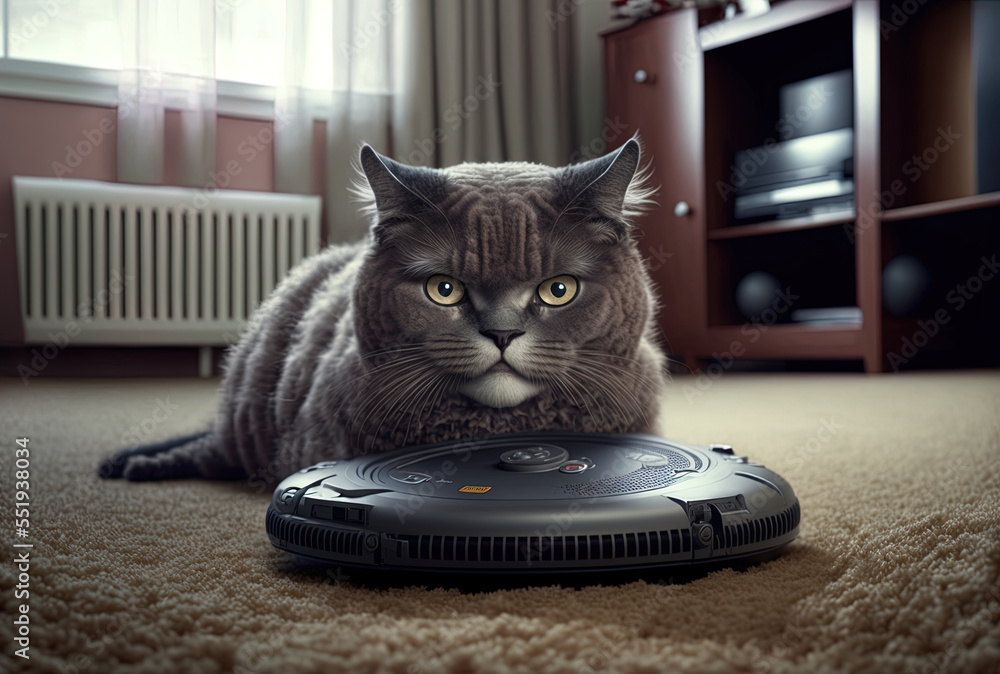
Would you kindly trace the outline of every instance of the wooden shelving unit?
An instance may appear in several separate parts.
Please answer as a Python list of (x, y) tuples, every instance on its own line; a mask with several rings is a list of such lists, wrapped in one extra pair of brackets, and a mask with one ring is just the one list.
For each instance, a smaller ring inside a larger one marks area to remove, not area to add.
[[(1000, 354), (989, 341), (1000, 329), (1000, 280), (958, 310), (948, 304), (948, 292), (977, 271), (980, 255), (1000, 252), (1000, 192), (978, 194), (976, 175), (977, 136), (974, 111), (973, 21), (993, 21), (972, 0), (927, 0), (898, 27), (893, 2), (873, 0), (784, 0), (763, 15), (700, 26), (697, 9), (675, 10), (605, 34), (608, 115), (642, 134), (652, 157), (662, 210), (648, 215), (641, 224), (654, 279), (661, 290), (661, 327), (669, 350), (695, 370), (724, 353), (751, 359), (855, 360), (868, 372), (953, 364), (1000, 365)], [(732, 199), (718, 186), (728, 179), (736, 151), (765, 144), (775, 136), (781, 86), (847, 68), (853, 75), (855, 209), (745, 225), (734, 218)], [(818, 325), (790, 322), (790, 311), (779, 312), (766, 324), (743, 318), (734, 306), (735, 287), (744, 274), (757, 269), (771, 272), (799, 294), (795, 308), (860, 307), (863, 323)], [(906, 253), (925, 259), (934, 281), (924, 306), (907, 318), (889, 315), (882, 307), (882, 269), (894, 256)], [(899, 352), (942, 308), (950, 310), (949, 319), (914, 356), (901, 361)], [(916, 176), (908, 160), (933, 157)], [(943, 128), (957, 131), (938, 141)], [(886, 40), (885, 25), (896, 28)]]
[(736, 226), (721, 227), (707, 230), (707, 236), (709, 240), (715, 240), (755, 236), (838, 225), (854, 222), (855, 218), (854, 211), (849, 212), (833, 212), (775, 221)]
[(741, 42), (788, 28), (850, 8), (852, 4), (851, 0), (816, 0), (809, 2), (787, 2), (776, 7), (777, 11), (773, 11), (747, 18), (739, 16), (729, 21), (711, 24), (699, 30), (699, 39), (702, 50), (706, 51)]
[(909, 220), (939, 215), (954, 214), (988, 208), (1000, 205), (1000, 191), (963, 197), (886, 210), (880, 216), (882, 222), (887, 222)]

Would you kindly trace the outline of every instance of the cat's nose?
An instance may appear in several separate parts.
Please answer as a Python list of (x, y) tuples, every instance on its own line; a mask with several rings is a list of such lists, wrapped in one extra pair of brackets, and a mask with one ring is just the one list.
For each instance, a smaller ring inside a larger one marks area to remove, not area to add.
[(479, 333), (490, 338), (496, 343), (502, 353), (513, 339), (526, 333), (520, 330), (486, 330)]

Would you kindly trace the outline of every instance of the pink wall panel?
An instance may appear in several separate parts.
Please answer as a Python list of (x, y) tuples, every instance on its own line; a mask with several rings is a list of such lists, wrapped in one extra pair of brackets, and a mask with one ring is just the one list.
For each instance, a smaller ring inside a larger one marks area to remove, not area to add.
[(325, 195), (327, 187), (326, 179), (327, 175), (326, 163), (327, 159), (327, 148), (326, 144), (327, 122), (322, 120), (314, 120), (312, 143), (313, 147), (312, 154), (312, 193), (325, 197), (321, 213), (321, 246), (325, 246), (328, 240), (329, 229)]
[(181, 116), (179, 111), (173, 110), (166, 110), (164, 114), (164, 151), (163, 184), (174, 186), (181, 186), (180, 175), (179, 141)]
[(20, 343), (23, 339), (17, 283), (16, 244), (14, 238), (14, 220), (11, 177), (17, 175), (81, 178), (114, 181), (116, 176), (115, 108), (0, 97), (0, 344)]
[[(109, 181), (116, 181), (116, 112), (115, 108), (4, 97), (0, 97), (0, 346), (14, 346), (24, 343), (17, 286), (16, 250), (11, 179), (13, 175), (58, 176)], [(216, 148), (217, 163), (216, 184), (221, 188), (266, 191), (274, 190), (273, 121), (220, 116), (218, 120)], [(164, 185), (180, 185), (179, 158), (177, 154), (180, 116), (178, 112), (167, 110), (165, 117)], [(312, 162), (313, 174), (312, 193), (324, 195), (326, 188), (326, 123), (318, 120), (314, 123)], [(327, 227), (325, 207), (323, 211), (322, 235), (325, 242)], [(12, 361), (0, 369), (0, 374), (12, 374)]]
[(217, 123), (217, 168), (218, 172), (217, 185), (222, 188), (263, 191), (274, 191), (273, 124), (270, 120), (254, 120), (220, 116)]

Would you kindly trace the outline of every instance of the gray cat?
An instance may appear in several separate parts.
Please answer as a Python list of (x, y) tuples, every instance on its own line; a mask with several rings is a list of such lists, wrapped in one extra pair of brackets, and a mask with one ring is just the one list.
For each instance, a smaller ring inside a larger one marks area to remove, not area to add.
[(664, 385), (665, 358), (653, 339), (655, 303), (648, 274), (630, 231), (630, 221), (650, 202), (651, 192), (639, 167), (640, 146), (634, 138), (610, 155), (561, 169), (527, 163), (466, 164), (439, 170), (403, 166), (364, 145), (359, 158), (368, 184), (357, 186), (372, 213), (371, 237), (361, 244), (332, 246), (297, 266), (255, 313), (246, 335), (229, 354), (221, 406), (212, 429), (205, 433), (118, 452), (100, 465), (101, 477), (149, 480), (187, 477), (244, 478), (268, 487), (306, 465), (404, 446), (523, 431), (660, 432), (657, 421)]

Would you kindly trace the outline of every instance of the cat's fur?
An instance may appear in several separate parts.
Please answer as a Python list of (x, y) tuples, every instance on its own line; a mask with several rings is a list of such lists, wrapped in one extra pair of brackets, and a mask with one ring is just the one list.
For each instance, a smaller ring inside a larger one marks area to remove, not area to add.
[[(297, 266), (254, 315), (246, 335), (229, 355), (221, 405), (214, 426), (204, 434), (118, 453), (101, 464), (99, 475), (139, 480), (185, 477), (248, 478), (270, 486), (305, 465), (403, 446), (519, 431), (656, 432), (666, 360), (652, 338), (655, 303), (648, 275), (631, 233), (630, 221), (650, 199), (639, 170), (640, 147), (634, 138), (612, 154), (582, 164), (558, 169), (527, 163), (462, 164), (443, 171), (408, 167), (363, 148), (360, 156), (373, 218), (371, 237), (363, 243), (330, 247)], [(563, 307), (542, 304), (537, 290), (541, 282), (567, 273), (580, 281), (578, 295)], [(464, 283), (466, 297), (452, 307), (434, 304), (425, 291), (425, 281), (433, 274), (446, 274)], [(502, 351), (486, 330), (524, 331)], [(517, 373), (487, 373), (502, 357)]]

